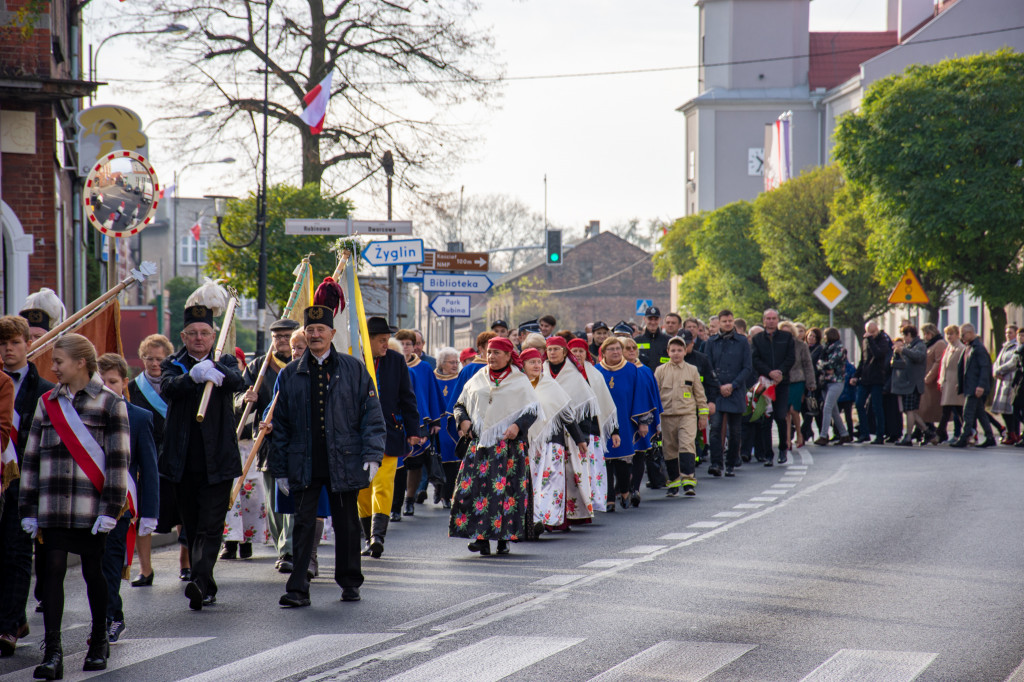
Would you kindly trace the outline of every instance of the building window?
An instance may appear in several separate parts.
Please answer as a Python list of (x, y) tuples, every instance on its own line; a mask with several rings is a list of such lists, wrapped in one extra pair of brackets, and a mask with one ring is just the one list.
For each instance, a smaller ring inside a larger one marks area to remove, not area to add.
[(241, 298), (239, 309), (239, 319), (252, 320), (256, 319), (257, 315), (257, 302), (255, 299), (247, 298)]
[(979, 320), (979, 306), (975, 305), (969, 307), (969, 318), (970, 324), (974, 327), (976, 331), (980, 334)]
[(204, 237), (197, 242), (190, 234), (180, 238), (179, 243), (179, 260), (180, 264), (185, 265), (204, 265), (207, 263), (206, 249), (209, 241)]
[(690, 150), (689, 152), (687, 174), (687, 180), (694, 181), (695, 179), (695, 168), (696, 164), (695, 157), (695, 150)]
[(949, 308), (944, 308), (940, 310), (939, 317), (940, 322), (939, 325), (940, 331), (949, 325)]

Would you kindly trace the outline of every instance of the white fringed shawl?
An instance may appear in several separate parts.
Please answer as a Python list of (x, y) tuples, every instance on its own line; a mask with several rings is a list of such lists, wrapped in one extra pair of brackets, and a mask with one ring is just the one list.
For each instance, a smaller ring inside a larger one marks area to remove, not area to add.
[(550, 362), (544, 362), (544, 376), (553, 379), (569, 396), (572, 402), (572, 419), (578, 423), (590, 418), (600, 416), (600, 406), (595, 393), (587, 381), (572, 362), (567, 359), (556, 377), (552, 376)]
[(534, 388), (544, 417), (536, 420), (529, 430), (530, 447), (532, 451), (541, 451), (559, 431), (564, 428), (563, 421), (574, 421), (574, 411), (570, 395), (553, 379), (547, 373), (542, 373), (537, 384)]
[(595, 395), (599, 410), (598, 415), (602, 438), (607, 439), (611, 437), (613, 431), (618, 428), (618, 418), (617, 409), (603, 376), (592, 363), (586, 362), (585, 366), (590, 383), (589, 385)]
[(538, 421), (543, 421), (545, 416), (533, 387), (526, 375), (513, 366), (509, 375), (497, 386), (489, 379), (489, 372), (486, 367), (476, 373), (465, 385), (458, 401), (467, 410), (473, 425), (473, 430), (477, 434), (480, 447), (494, 447), (509, 427), (525, 414), (535, 414)]

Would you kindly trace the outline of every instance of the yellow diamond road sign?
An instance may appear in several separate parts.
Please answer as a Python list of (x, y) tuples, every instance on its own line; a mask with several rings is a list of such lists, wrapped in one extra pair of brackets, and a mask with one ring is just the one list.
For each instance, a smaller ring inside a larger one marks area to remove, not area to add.
[(829, 310), (833, 309), (848, 295), (849, 291), (830, 274), (819, 286), (814, 292), (815, 296), (824, 303)]

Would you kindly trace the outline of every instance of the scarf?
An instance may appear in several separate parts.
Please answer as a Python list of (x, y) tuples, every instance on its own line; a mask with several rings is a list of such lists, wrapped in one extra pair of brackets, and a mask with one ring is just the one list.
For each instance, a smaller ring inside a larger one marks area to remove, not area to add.
[(273, 352), (271, 356), (274, 366), (277, 372), (281, 370), (291, 362), (291, 358), (290, 354), (283, 358), (279, 356), (277, 352)]
[(587, 381), (595, 396), (598, 408), (597, 414), (602, 436), (605, 440), (610, 438), (612, 433), (618, 428), (618, 413), (609, 389), (603, 377), (594, 366), (590, 365), (592, 372), (588, 375), (596, 379)]
[(490, 381), (494, 382), (496, 388), (498, 387), (504, 379), (508, 377), (511, 373), (511, 364), (500, 370), (493, 370), (488, 367), (488, 374)]
[(161, 392), (161, 377), (152, 378), (148, 373), (144, 372), (142, 374), (149, 383), (154, 389), (159, 396)]
[(436, 378), (441, 381), (446, 381), (454, 379), (458, 377), (458, 373), (450, 374), (451, 375), (444, 374), (438, 369), (434, 371), (434, 373)]
[(574, 421), (574, 411), (570, 395), (553, 379), (549, 375), (542, 373), (534, 387), (543, 417), (536, 420), (531, 426), (529, 432), (530, 452), (541, 452), (556, 434), (564, 428), (563, 422)]
[(606, 369), (610, 371), (617, 371), (621, 369), (626, 365), (626, 361), (624, 356), (617, 365), (613, 366), (611, 365), (604, 359), (601, 360), (600, 365)]
[(540, 421), (545, 418), (538, 401), (538, 397), (526, 375), (517, 369), (510, 366), (501, 372), (503, 376), (496, 382), (490, 379), (491, 372), (478, 372), (467, 382), (459, 399), (469, 415), (478, 439), (479, 447), (494, 447), (508, 428), (524, 415), (535, 414)]
[(727, 340), (733, 338), (736, 332), (735, 328), (727, 332), (719, 332), (719, 336), (723, 339)]
[(421, 360), (419, 356), (414, 353), (411, 360), (407, 359), (406, 361), (409, 368), (413, 368), (420, 364)]
[(549, 362), (545, 362), (545, 375), (555, 381), (570, 398), (572, 402), (572, 420), (578, 422), (594, 417), (598, 417), (600, 413), (599, 406), (595, 393), (585, 378), (572, 363), (566, 362), (559, 366), (554, 366)]

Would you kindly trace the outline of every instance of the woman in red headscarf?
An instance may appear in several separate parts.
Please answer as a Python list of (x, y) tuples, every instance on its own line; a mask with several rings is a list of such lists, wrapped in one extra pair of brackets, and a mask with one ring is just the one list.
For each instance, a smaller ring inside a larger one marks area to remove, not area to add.
[(468, 380), (454, 405), (453, 412), (460, 438), (470, 440), (456, 481), (449, 526), (449, 536), (470, 538), (469, 551), (490, 555), (490, 539), (498, 540), (497, 554), (509, 553), (508, 541), (525, 537), (530, 486), (527, 458), (528, 430), (543, 412), (530, 381), (520, 369), (514, 347), (508, 339), (496, 336), (487, 343), (487, 367)]

